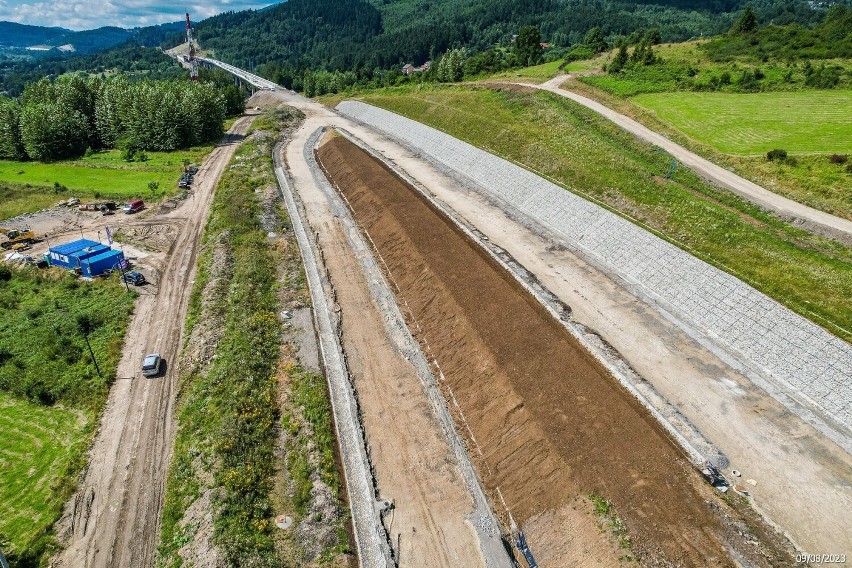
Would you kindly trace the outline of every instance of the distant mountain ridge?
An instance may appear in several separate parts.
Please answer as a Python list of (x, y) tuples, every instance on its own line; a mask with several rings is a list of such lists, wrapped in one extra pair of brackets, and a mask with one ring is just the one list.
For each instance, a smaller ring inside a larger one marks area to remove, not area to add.
[(18, 47), (23, 48), (31, 46), (47, 44), (59, 37), (74, 33), (70, 30), (56, 27), (47, 27), (26, 25), (13, 22), (0, 21), (0, 47)]
[(141, 45), (154, 46), (184, 27), (184, 22), (178, 21), (165, 24), (129, 29), (112, 26), (106, 26), (91, 30), (75, 31), (53, 27), (32, 26), (10, 22), (0, 22), (0, 47), (23, 49), (39, 46), (55, 48), (71, 44), (78, 54), (86, 54), (104, 50), (136, 38)]

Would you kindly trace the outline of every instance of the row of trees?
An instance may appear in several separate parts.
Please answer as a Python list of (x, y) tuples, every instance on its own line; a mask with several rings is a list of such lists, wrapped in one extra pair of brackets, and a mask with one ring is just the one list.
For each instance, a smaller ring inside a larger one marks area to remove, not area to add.
[(225, 98), (212, 83), (203, 82), (193, 83), (185, 80), (132, 82), (121, 76), (104, 80), (77, 76), (65, 76), (53, 81), (43, 79), (27, 86), (18, 101), (0, 96), (0, 158), (50, 160), (78, 157), (88, 150), (119, 147), (141, 150), (170, 151), (217, 139), (222, 134), (225, 115)]

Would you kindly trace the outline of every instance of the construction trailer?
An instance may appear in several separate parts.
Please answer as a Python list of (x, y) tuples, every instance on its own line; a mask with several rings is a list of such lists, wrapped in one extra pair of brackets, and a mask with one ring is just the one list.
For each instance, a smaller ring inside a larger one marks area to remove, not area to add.
[(82, 239), (75, 241), (51, 247), (47, 256), (51, 265), (73, 270), (79, 269), (81, 275), (87, 277), (95, 277), (113, 269), (124, 261), (124, 255), (122, 251), (112, 249), (108, 246), (88, 239)]

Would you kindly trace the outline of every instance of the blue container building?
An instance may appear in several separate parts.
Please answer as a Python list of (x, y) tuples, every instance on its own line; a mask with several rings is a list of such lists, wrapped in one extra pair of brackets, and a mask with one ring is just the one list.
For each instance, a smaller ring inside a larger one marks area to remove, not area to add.
[(95, 277), (107, 270), (113, 268), (125, 258), (122, 251), (113, 250), (108, 246), (86, 238), (49, 248), (48, 259), (52, 266), (58, 266), (73, 270), (79, 268), (82, 275), (88, 277)]

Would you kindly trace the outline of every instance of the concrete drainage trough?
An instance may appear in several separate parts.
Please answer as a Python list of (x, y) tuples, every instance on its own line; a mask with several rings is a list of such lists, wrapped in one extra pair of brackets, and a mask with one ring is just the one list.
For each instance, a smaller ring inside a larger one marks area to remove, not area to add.
[[(394, 564), (381, 519), (380, 511), (384, 505), (376, 501), (373, 480), (366, 452), (364, 434), (359, 421), (357, 403), (346, 369), (344, 356), (334, 323), (333, 306), (329, 303), (324, 286), (327, 282), (320, 270), (322, 263), (321, 254), (302, 223), (303, 211), (290, 185), (280, 159), (280, 146), (276, 146), (274, 153), (275, 173), (291, 219), (302, 257), (312, 302), (315, 321), (318, 333), (320, 352), (327, 379), (344, 470), (357, 551), (361, 567), (390, 567)], [(316, 134), (305, 150), (312, 152)]]

